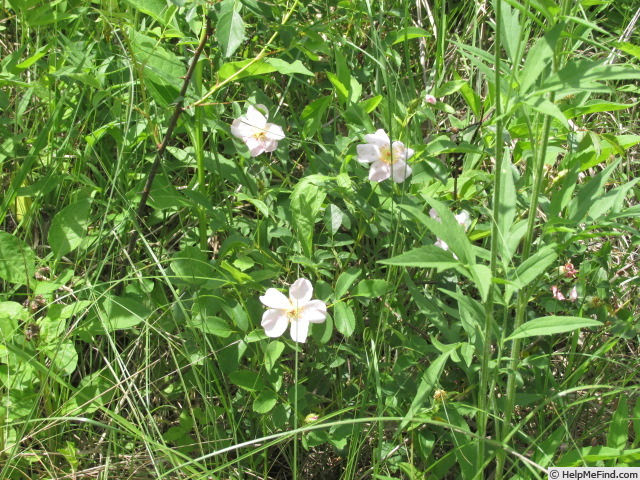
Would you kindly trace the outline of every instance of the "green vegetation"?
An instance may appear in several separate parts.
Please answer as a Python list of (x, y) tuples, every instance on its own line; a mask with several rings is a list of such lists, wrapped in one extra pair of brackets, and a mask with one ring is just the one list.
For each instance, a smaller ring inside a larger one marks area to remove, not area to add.
[(545, 478), (551, 466), (640, 466), (640, 400), (638, 396), (640, 204), (638, 115), (640, 40), (634, 1), (502, 0), (483, 2), (372, 1), (151, 0), (57, 1), (5, 0), (0, 21), (0, 401), (0, 479), (326, 479)]

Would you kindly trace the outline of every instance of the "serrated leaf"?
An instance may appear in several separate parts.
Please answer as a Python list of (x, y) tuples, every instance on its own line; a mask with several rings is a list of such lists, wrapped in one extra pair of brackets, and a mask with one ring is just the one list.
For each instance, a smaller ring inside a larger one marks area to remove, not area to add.
[(337, 302), (334, 306), (334, 323), (337, 330), (346, 337), (348, 337), (352, 335), (355, 329), (355, 316), (351, 307), (344, 302)]
[(568, 332), (582, 328), (602, 326), (601, 322), (587, 318), (567, 316), (548, 316), (534, 319), (525, 323), (513, 332), (506, 340), (513, 340), (519, 338), (525, 338), (549, 335)]
[(88, 198), (81, 201), (67, 206), (56, 214), (51, 224), (48, 234), (48, 239), (53, 252), (57, 258), (64, 256), (77, 248), (82, 242), (86, 235), (89, 224), (89, 217), (91, 202)]
[(6, 232), (0, 231), (0, 278), (10, 283), (19, 284), (26, 284), (34, 277), (35, 271), (35, 261), (36, 257), (34, 253), (28, 245), (20, 239)]
[(245, 25), (243, 20), (239, 13), (234, 9), (234, 2), (228, 2), (229, 7), (223, 9), (217, 23), (216, 30), (216, 37), (220, 45), (221, 51), (224, 57), (229, 57), (234, 54), (245, 38)]

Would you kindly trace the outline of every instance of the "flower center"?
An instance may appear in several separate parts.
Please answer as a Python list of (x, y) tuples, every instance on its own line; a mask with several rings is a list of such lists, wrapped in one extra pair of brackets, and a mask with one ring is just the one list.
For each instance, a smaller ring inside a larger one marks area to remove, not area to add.
[(267, 132), (264, 130), (260, 129), (253, 134), (253, 138), (257, 140), (258, 141), (262, 142), (266, 141), (267, 137), (266, 139)]
[(380, 154), (380, 160), (390, 165), (392, 165), (400, 160), (403, 150), (399, 147), (392, 149), (390, 145), (386, 145), (379, 148)]
[(304, 307), (297, 307), (292, 304), (289, 309), (286, 310), (286, 315), (289, 320), (290, 321), (294, 321), (299, 319), (304, 309)]

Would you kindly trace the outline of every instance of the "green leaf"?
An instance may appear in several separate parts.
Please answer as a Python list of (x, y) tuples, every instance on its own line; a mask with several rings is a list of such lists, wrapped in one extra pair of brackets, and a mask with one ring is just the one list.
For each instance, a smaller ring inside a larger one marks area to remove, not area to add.
[(612, 418), (609, 430), (607, 436), (607, 446), (612, 448), (623, 449), (626, 447), (629, 437), (629, 414), (627, 401), (627, 397), (624, 395), (619, 395), (617, 408)]
[(525, 93), (531, 88), (550, 63), (553, 57), (556, 45), (564, 26), (560, 21), (556, 26), (547, 32), (543, 38), (538, 39), (528, 53), (519, 79), (520, 85), (520, 92)]
[(229, 57), (234, 54), (245, 38), (245, 25), (242, 18), (235, 8), (235, 2), (223, 2), (223, 6), (216, 26), (216, 37), (220, 45), (221, 50), (224, 57)]
[(171, 269), (180, 280), (193, 285), (200, 286), (204, 285), (217, 275), (213, 266), (208, 263), (207, 258), (204, 253), (197, 248), (190, 246), (185, 246), (182, 251), (178, 252), (174, 255), (170, 264)]
[(143, 71), (145, 84), (156, 101), (165, 108), (178, 99), (182, 82), (181, 78), (186, 73), (186, 68), (181, 61), (173, 52), (162, 47), (158, 41), (132, 29), (130, 33), (136, 61)]
[(269, 342), (265, 354), (265, 370), (270, 374), (277, 361), (283, 352), (285, 347), (284, 343), (275, 339), (274, 341)]
[(304, 108), (301, 114), (301, 118), (304, 122), (303, 133), (307, 138), (313, 136), (321, 125), (323, 116), (327, 109), (331, 105), (332, 99), (330, 95), (316, 99)]
[(550, 116), (558, 121), (566, 130), (570, 130), (568, 122), (565, 116), (558, 106), (542, 96), (536, 96), (524, 100), (523, 103), (529, 106), (533, 109), (545, 115)]
[(265, 61), (274, 68), (277, 72), (285, 75), (289, 75), (300, 74), (310, 76), (315, 76), (312, 72), (304, 66), (300, 60), (295, 60), (294, 62), (290, 63), (278, 58), (269, 58)]
[(416, 394), (412, 403), (400, 426), (400, 430), (403, 430), (418, 411), (424, 404), (429, 395), (437, 385), (446, 363), (459, 344), (446, 345), (450, 349), (443, 353), (432, 362), (424, 373), (417, 389)]
[(74, 250), (81, 244), (87, 233), (91, 203), (91, 199), (86, 199), (81, 201), (67, 206), (56, 214), (51, 224), (48, 234), (48, 239), (55, 257), (59, 258), (69, 253)]
[(349, 288), (361, 274), (362, 270), (358, 268), (351, 267), (340, 275), (336, 282), (336, 285), (334, 291), (334, 296), (336, 300), (341, 299), (347, 292)]
[(36, 256), (29, 246), (21, 240), (14, 236), (4, 231), (0, 231), (0, 278), (10, 283), (26, 285), (33, 279), (35, 272), (35, 262)]
[(514, 284), (515, 288), (520, 289), (528, 285), (545, 272), (557, 259), (557, 252), (558, 246), (554, 243), (543, 247), (517, 267), (510, 280)]
[(313, 76), (313, 73), (306, 68), (299, 59), (291, 63), (275, 58), (270, 58), (266, 59), (253, 59), (235, 62), (229, 62), (222, 65), (218, 72), (218, 81), (223, 82), (233, 77), (234, 80), (276, 72), (287, 75), (300, 74)]
[(253, 371), (247, 370), (237, 370), (229, 375), (231, 383), (239, 387), (249, 391), (263, 391), (265, 387), (264, 381), (260, 377), (258, 373)]
[(459, 266), (460, 262), (454, 258), (450, 253), (434, 245), (428, 245), (413, 249), (390, 259), (377, 261), (380, 264), (402, 266), (408, 267), (431, 268), (435, 268), (438, 272)]
[(329, 204), (325, 209), (325, 223), (332, 236), (336, 234), (342, 225), (345, 216), (340, 208), (333, 204)]
[(348, 89), (340, 80), (336, 75), (328, 71), (327, 70), (326, 74), (328, 78), (333, 85), (337, 95), (340, 102), (345, 103), (349, 97), (349, 93)]
[(8, 302), (0, 302), (0, 340), (7, 341), (11, 339), (18, 329), (18, 321), (25, 322), (28, 318), (29, 314), (28, 310), (18, 303), (16, 302), (6, 301)]
[(570, 220), (573, 222), (579, 222), (588, 214), (596, 201), (601, 198), (605, 188), (608, 179), (622, 159), (617, 159), (590, 179), (586, 184), (581, 187), (577, 195), (572, 199), (567, 208)]
[(516, 193), (514, 181), (514, 173), (510, 159), (509, 151), (505, 151), (500, 167), (503, 180), (502, 188), (498, 195), (498, 210), (501, 214), (498, 216), (499, 248), (504, 264), (506, 264), (511, 260), (509, 246), (509, 239), (515, 215), (516, 207), (516, 203), (514, 200), (516, 197)]
[(313, 254), (313, 236), (316, 219), (318, 213), (326, 196), (326, 193), (323, 187), (323, 180), (317, 176), (312, 175), (301, 180), (294, 189), (291, 195), (291, 209), (293, 224), (304, 253), (308, 258), (312, 258)]
[(51, 359), (51, 366), (62, 375), (71, 375), (75, 370), (78, 363), (78, 354), (73, 343), (68, 341), (60, 344), (50, 345), (43, 349), (44, 353)]
[(253, 403), (252, 407), (254, 412), (261, 414), (265, 414), (269, 412), (274, 408), (276, 404), (278, 399), (276, 394), (269, 390), (264, 390), (256, 397)]
[(99, 371), (84, 377), (80, 382), (78, 389), (70, 399), (62, 406), (61, 416), (79, 416), (92, 413), (99, 409), (103, 405), (109, 402), (114, 395), (116, 390), (114, 383), (106, 378), (104, 372)]
[[(150, 16), (164, 26), (170, 26), (166, 16), (168, 9), (167, 4), (165, 0), (125, 0), (125, 2), (140, 12)], [(176, 7), (171, 7), (174, 12)]]
[(108, 333), (116, 330), (127, 329), (131, 328), (139, 324), (150, 316), (151, 312), (149, 309), (138, 301), (127, 297), (123, 297), (112, 295), (107, 295), (99, 304), (97, 311), (98, 316), (93, 318), (92, 325), (88, 324), (86, 325), (90, 332), (94, 334)]
[(353, 293), (354, 296), (361, 296), (370, 298), (374, 298), (384, 296), (388, 292), (390, 288), (389, 284), (386, 280), (376, 279), (361, 280), (356, 286)]
[(525, 323), (513, 332), (506, 340), (513, 340), (519, 338), (525, 338), (550, 335), (555, 334), (568, 332), (582, 328), (602, 326), (601, 322), (587, 318), (567, 316), (547, 316), (531, 320)]
[(191, 320), (190, 326), (205, 333), (214, 335), (219, 337), (226, 338), (231, 335), (232, 331), (227, 322), (222, 318), (215, 316), (207, 316), (205, 317), (199, 316)]
[(253, 59), (248, 60), (233, 62), (229, 62), (222, 65), (218, 71), (218, 81), (221, 82), (225, 81), (233, 77), (235, 81), (243, 78), (272, 73), (277, 70), (263, 59), (256, 61)]
[(586, 102), (582, 105), (576, 106), (569, 108), (563, 112), (564, 116), (569, 119), (578, 117), (579, 116), (588, 115), (594, 113), (605, 112), (609, 112), (628, 109), (638, 104), (638, 102), (626, 104), (627, 103), (620, 103), (610, 102), (600, 99), (595, 99)]
[(556, 91), (564, 93), (580, 91), (602, 90), (602, 84), (598, 82), (614, 80), (640, 80), (640, 71), (629, 65), (607, 65), (605, 60), (593, 60), (582, 58), (583, 59), (571, 60), (561, 69), (557, 73), (550, 76), (544, 81), (538, 94), (550, 91)]
[(432, 34), (425, 30), (421, 28), (415, 27), (407, 27), (394, 31), (389, 34), (385, 40), (389, 45), (393, 45), (404, 42), (411, 39), (418, 38), (427, 38), (432, 37)]
[(347, 337), (351, 336), (355, 329), (355, 316), (351, 307), (344, 302), (338, 302), (333, 306), (334, 310), (334, 321), (336, 329), (343, 335)]
[(470, 272), (471, 278), (480, 292), (481, 298), (483, 302), (486, 301), (492, 281), (491, 271), (489, 267), (481, 264), (475, 264), (470, 267)]

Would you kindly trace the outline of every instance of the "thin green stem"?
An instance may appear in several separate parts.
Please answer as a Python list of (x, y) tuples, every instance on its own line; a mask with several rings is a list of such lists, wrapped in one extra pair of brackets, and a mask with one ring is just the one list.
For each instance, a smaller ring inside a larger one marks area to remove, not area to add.
[[(501, 31), (500, 24), (502, 13), (501, 0), (496, 0), (495, 7), (497, 25), (495, 35), (494, 56), (495, 72), (495, 108), (496, 124), (495, 157), (496, 166), (494, 178), (493, 204), (493, 214), (491, 243), (490, 269), (492, 278), (496, 277), (498, 262), (498, 251), (501, 235), (498, 226), (501, 213), (500, 196), (502, 186), (504, 170), (503, 162), (503, 128), (501, 94), (501, 74), (500, 70), (501, 58)], [(488, 388), (490, 376), (489, 367), (491, 356), (491, 334), (493, 322), (493, 304), (494, 286), (493, 281), (489, 287), (485, 308), (484, 342), (481, 360), (480, 381), (478, 400), (478, 432), (477, 461), (482, 463), (485, 453), (485, 441), (487, 432), (488, 410), (489, 400), (491, 393)], [(482, 478), (484, 473), (482, 467), (477, 475)]]
[[(299, 360), (299, 351), (296, 347), (295, 354), (294, 377), (294, 402), (293, 413), (294, 431), (298, 431), (298, 382)], [(298, 435), (296, 432), (293, 437), (293, 464), (292, 468), (293, 474), (293, 478), (298, 479)]]

